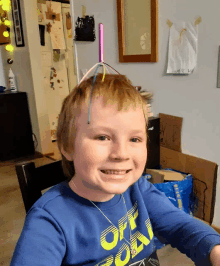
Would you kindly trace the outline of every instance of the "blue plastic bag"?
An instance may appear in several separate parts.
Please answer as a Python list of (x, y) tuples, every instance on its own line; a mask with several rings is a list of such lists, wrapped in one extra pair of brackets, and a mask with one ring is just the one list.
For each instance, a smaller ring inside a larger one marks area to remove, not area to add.
[[(166, 193), (165, 194), (173, 204), (175, 206), (187, 213), (191, 215), (192, 215), (192, 207), (193, 205), (191, 201), (192, 197), (193, 189), (193, 178), (191, 174), (187, 174), (187, 176), (181, 181), (167, 182), (163, 183), (153, 184), (156, 188), (162, 192)], [(164, 169), (166, 170), (170, 170), (175, 171), (181, 173), (181, 172), (168, 168)]]
[[(193, 216), (193, 209), (194, 205), (193, 200), (193, 178), (191, 174), (187, 174), (183, 172), (175, 170), (170, 168), (167, 168), (163, 170), (169, 170), (188, 175), (181, 181), (167, 182), (155, 184), (153, 184), (158, 190), (165, 193), (165, 194), (173, 204), (173, 205), (187, 213), (192, 216)], [(162, 244), (154, 235), (154, 240), (156, 248), (159, 249), (165, 246), (167, 244)], [(148, 176), (147, 180), (148, 178), (149, 180), (149, 174)]]

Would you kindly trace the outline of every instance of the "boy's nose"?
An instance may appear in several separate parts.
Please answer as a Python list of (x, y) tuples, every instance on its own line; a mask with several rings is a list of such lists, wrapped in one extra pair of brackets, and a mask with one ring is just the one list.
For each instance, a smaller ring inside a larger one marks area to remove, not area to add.
[(115, 144), (112, 150), (111, 151), (110, 155), (111, 159), (116, 160), (128, 160), (129, 158), (128, 150), (127, 149), (125, 145), (121, 144)]

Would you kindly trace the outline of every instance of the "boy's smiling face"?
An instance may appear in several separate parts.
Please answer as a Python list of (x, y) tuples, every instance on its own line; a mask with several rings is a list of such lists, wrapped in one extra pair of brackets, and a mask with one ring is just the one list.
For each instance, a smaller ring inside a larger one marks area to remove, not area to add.
[[(134, 111), (133, 107), (125, 111), (117, 111), (117, 105), (109, 105), (105, 106), (102, 97), (92, 100), (91, 111), (91, 121), (89, 125), (87, 124), (88, 120), (88, 106), (84, 103), (81, 113), (77, 118), (76, 122), (77, 132), (75, 140), (75, 150), (70, 154), (64, 153), (67, 159), (74, 161), (75, 175), (69, 184), (73, 191), (82, 197), (94, 201), (108, 201), (116, 194), (120, 194), (125, 192), (127, 188), (137, 181), (142, 175), (146, 162), (147, 157), (146, 138), (146, 127), (144, 114), (142, 108), (138, 107)], [(124, 170), (127, 172), (113, 172), (103, 173), (103, 170)]]

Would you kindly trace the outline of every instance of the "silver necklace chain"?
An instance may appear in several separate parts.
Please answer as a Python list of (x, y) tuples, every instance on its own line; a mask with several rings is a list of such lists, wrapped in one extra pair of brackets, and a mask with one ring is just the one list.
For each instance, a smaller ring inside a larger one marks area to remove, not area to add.
[[(124, 240), (128, 243), (130, 247), (130, 251), (132, 255), (134, 255), (138, 252), (132, 247), (132, 240), (131, 231), (128, 215), (127, 209), (125, 201), (123, 194), (121, 194), (121, 195), (123, 199), (124, 205), (126, 210), (126, 214), (128, 222), (128, 224), (130, 232), (130, 243), (126, 240), (124, 236), (123, 237)], [(117, 230), (120, 233), (119, 229), (114, 225), (111, 221), (101, 210), (93, 201), (89, 200), (103, 215)], [(77, 189), (77, 188), (74, 182), (73, 183), (73, 179), (72, 182), (76, 189)]]

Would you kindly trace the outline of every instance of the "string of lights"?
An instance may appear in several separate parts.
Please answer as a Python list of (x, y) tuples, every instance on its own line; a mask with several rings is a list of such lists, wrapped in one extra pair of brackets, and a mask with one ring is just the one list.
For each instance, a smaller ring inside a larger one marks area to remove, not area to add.
[[(9, 0), (0, 0), (0, 25), (5, 25), (7, 28), (8, 29), (3, 32), (3, 36), (7, 38), (8, 36), (9, 38), (10, 34), (11, 21), (9, 21), (8, 17), (8, 13), (11, 9), (11, 1)], [(11, 52), (15, 49), (14, 48), (12, 44), (7, 44), (5, 47), (6, 50), (10, 52)]]

